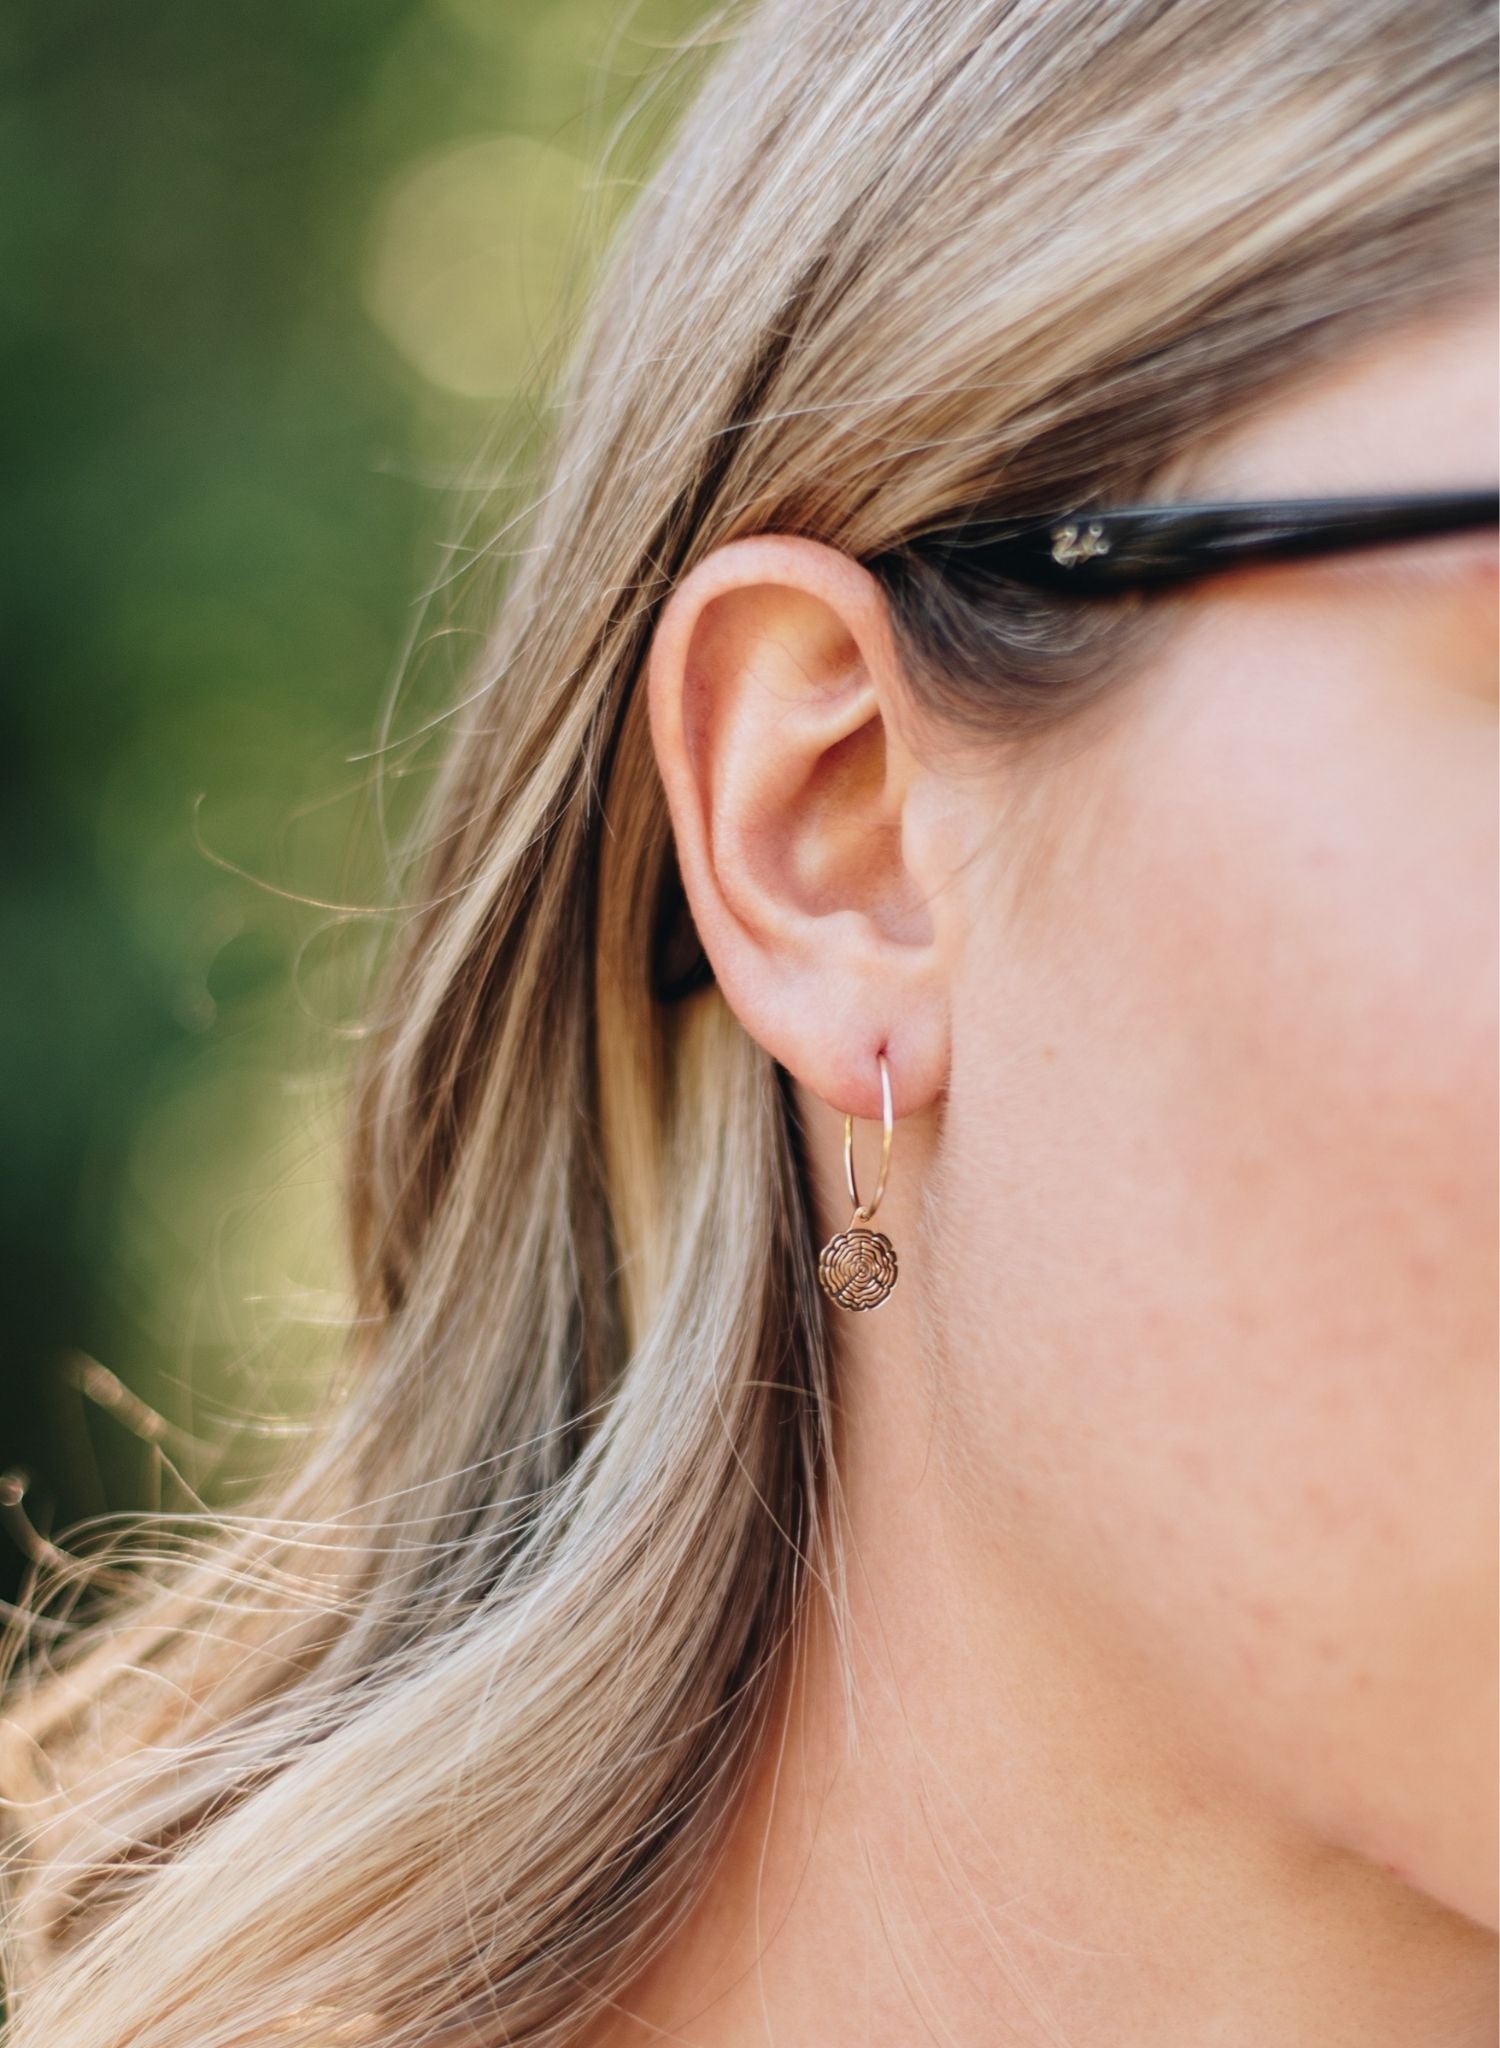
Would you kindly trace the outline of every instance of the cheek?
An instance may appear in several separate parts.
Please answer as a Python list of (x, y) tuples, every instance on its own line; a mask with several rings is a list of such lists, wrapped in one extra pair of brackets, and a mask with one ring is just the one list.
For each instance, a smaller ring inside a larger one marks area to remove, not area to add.
[(954, 1315), (965, 1356), (988, 1358), (968, 1397), (984, 1421), (955, 1456), (989, 1464), (989, 1503), (1005, 1538), (1079, 1581), (1220, 1753), (1330, 1836), (1420, 1869), (1419, 1881), (1468, 1901), (1493, 1859), (1482, 1784), (1493, 1773), (1496, 1237), (1496, 869), (1493, 711), (1381, 674), (1380, 640), (1229, 610), (1218, 646), (1187, 646), (1077, 774), (1089, 779), (1086, 838), (1054, 872), (1061, 901), (994, 947), (986, 985), (969, 989), (954, 1035), (954, 1220), (973, 1285)]
[(1120, 1015), (1191, 1193), (1193, 1238), (1214, 1272), (1232, 1279), (1243, 1312), (1320, 1341), (1287, 1364), (1300, 1375), (1317, 1361), (1322, 1391), (1343, 1389), (1390, 1431), (1442, 1424), (1445, 1401), (1467, 1405), (1493, 1356), (1496, 1078), (1496, 820), (1493, 717), (1439, 695), (1384, 689), (1368, 648), (1324, 651), (1309, 630), (1279, 646), (1269, 629), (1243, 636), (1253, 659), (1226, 649), (1213, 684), (1179, 674), (1141, 726), (1115, 795), (1113, 849), (1096, 844), (1090, 874), (1106, 876), (1129, 936), (1112, 963)]
[[(1359, 1397), (1345, 1424), (1403, 1433), (1431, 1425), (1448, 1451), (1459, 1445), (1443, 1415), (1449, 1400), (1466, 1413), (1493, 1360), (1496, 1168), (1496, 817), (1493, 713), (1382, 671), (1380, 646), (1319, 625), (1315, 611), (1302, 622), (1223, 634), (1213, 669), (1185, 657), (1138, 727), (1115, 794), (1122, 901), (1130, 906), (1130, 952), (1116, 961), (1130, 1029), (1160, 1038), (1155, 1097), (1194, 1195), (1195, 1235), (1215, 1270), (1232, 1276), (1242, 1305), (1320, 1341), (1288, 1364), (1300, 1375), (1317, 1363), (1319, 1392)], [(1093, 875), (1112, 865), (1096, 846)]]

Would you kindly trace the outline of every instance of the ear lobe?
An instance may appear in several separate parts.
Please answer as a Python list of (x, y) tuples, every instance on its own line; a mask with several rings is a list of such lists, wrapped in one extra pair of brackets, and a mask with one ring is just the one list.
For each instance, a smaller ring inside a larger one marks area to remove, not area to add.
[(895, 713), (902, 690), (879, 586), (860, 565), (822, 544), (793, 536), (760, 536), (722, 546), (696, 567), (671, 596), (651, 648), (648, 683), (653, 741), (672, 818), (683, 887), (716, 980), (745, 1027), (795, 1076), (840, 1108), (879, 1115), (878, 1046), (887, 1050), (893, 1089), (906, 1113), (945, 1085), (946, 1005), (926, 881), (907, 859), (904, 805), (914, 778), (926, 773), (898, 737)]

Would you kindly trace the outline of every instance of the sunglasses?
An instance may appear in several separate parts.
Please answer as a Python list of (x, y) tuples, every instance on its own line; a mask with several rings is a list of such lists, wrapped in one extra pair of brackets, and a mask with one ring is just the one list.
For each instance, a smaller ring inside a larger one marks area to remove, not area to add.
[(967, 568), (1049, 592), (1096, 596), (1181, 585), (1251, 563), (1295, 560), (1464, 532), (1500, 524), (1500, 489), (1222, 503), (1186, 503), (1078, 511), (1044, 521), (1013, 522), (973, 521), (916, 536), (907, 546), (944, 569)]

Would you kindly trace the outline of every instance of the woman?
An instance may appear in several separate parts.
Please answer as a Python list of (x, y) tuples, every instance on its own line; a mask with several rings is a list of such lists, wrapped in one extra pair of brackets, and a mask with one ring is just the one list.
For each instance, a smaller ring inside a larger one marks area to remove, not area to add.
[[(483, 659), (458, 705), (351, 1114), (348, 1195), (358, 1305), (347, 1386), (314, 1454), (262, 1516), (199, 1539), (15, 1697), (9, 1727), (16, 2048), (623, 2044), (1480, 2044), (1494, 2027), (1495, 56), (1488, 8), (1353, 0), (776, 0), (753, 12), (708, 79), (599, 292), (560, 407), (555, 449)], [(1090, 511), (1288, 499), (1301, 512), (1159, 528)], [(1345, 524), (1311, 501), (1380, 495)]]

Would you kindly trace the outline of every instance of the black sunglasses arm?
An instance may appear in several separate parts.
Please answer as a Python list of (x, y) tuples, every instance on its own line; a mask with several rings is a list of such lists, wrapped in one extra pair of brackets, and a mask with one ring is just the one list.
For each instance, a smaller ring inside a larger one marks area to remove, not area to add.
[(1217, 574), (1245, 563), (1298, 559), (1473, 529), (1500, 521), (1500, 490), (1484, 489), (1429, 494), (1268, 501), (1232, 504), (1194, 503), (1084, 511), (1003, 531), (978, 523), (923, 536), (922, 553), (975, 567), (1044, 590), (1094, 594), (1178, 584)]

